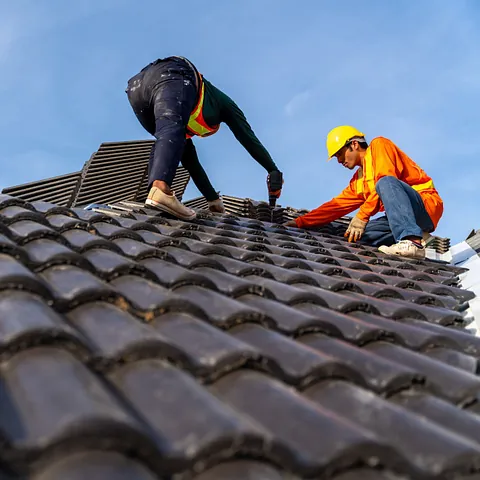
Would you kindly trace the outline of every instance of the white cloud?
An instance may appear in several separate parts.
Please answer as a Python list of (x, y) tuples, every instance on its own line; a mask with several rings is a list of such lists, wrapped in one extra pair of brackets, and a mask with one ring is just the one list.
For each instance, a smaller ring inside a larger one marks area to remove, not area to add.
[(305, 90), (305, 91), (295, 94), (287, 103), (284, 108), (284, 111), (287, 116), (291, 116), (298, 112), (312, 97), (312, 93), (311, 90)]

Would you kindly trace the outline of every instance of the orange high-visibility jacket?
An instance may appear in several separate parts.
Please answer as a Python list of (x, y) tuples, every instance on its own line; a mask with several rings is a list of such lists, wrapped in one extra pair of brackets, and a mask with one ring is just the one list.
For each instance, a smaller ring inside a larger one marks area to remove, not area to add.
[[(395, 177), (411, 186), (421, 195), (426, 209), (436, 229), (443, 212), (443, 202), (434, 186), (432, 179), (411, 159), (391, 141), (382, 137), (376, 137), (371, 142), (366, 151), (365, 157), (362, 163), (362, 169), (358, 169), (353, 176), (348, 186), (336, 197), (295, 220), (298, 227), (318, 226), (335, 220), (355, 210), (360, 207), (357, 217), (362, 220), (368, 221), (370, 217), (381, 211), (384, 211), (384, 207), (375, 189), (376, 181), (385, 176), (391, 176)], [(362, 176), (358, 175), (360, 171), (364, 172)]]

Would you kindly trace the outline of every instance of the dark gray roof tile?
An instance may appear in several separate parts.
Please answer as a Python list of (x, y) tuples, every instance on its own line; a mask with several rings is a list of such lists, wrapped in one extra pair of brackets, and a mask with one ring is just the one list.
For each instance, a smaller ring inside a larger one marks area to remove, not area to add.
[(163, 249), (155, 248), (139, 241), (126, 238), (117, 238), (113, 242), (105, 243), (105, 246), (113, 244), (118, 252), (124, 255), (139, 261), (145, 258), (150, 258), (154, 257), (161, 258), (173, 258)]
[(225, 269), (222, 264), (218, 261), (214, 259), (192, 252), (188, 250), (172, 246), (168, 246), (163, 248), (162, 250), (170, 255), (177, 263), (183, 267), (188, 269), (202, 267), (208, 267), (224, 271)]
[(434, 331), (424, 328), (426, 322), (420, 321), (414, 324), (408, 323), (403, 319), (399, 320), (389, 319), (379, 316), (359, 311), (351, 313), (349, 317), (357, 318), (368, 325), (375, 326), (385, 333), (385, 337), (390, 339), (396, 343), (404, 345), (413, 350), (423, 350), (429, 347), (444, 346), (462, 349), (461, 343), (454, 340), (451, 334), (452, 330), (443, 328), (438, 331)]
[(322, 407), (373, 433), (400, 453), (415, 469), (411, 472), (412, 478), (422, 478), (428, 476), (436, 476), (443, 472), (456, 471), (467, 473), (480, 465), (480, 445), (465, 438), (457, 437), (452, 437), (451, 433), (437, 424), (426, 421), (419, 422), (417, 417), (406, 410), (392, 404), (365, 390), (344, 382), (333, 381), (312, 387), (307, 393), (308, 397), (315, 401)]
[(31, 477), (31, 480), (84, 480), (88, 479), (95, 480), (158, 480), (158, 477), (138, 461), (120, 453), (103, 451), (95, 451), (91, 450), (72, 454), (45, 466)]
[(54, 203), (49, 202), (41, 200), (37, 200), (30, 202), (30, 204), (34, 210), (40, 213), (47, 215), (48, 217), (56, 215), (63, 215), (70, 216), (75, 218), (75, 214), (68, 208), (64, 206), (60, 206)]
[(92, 352), (91, 359), (96, 368), (101, 369), (110, 368), (120, 362), (130, 361), (151, 356), (170, 358), (176, 354), (176, 349), (167, 342), (164, 337), (158, 334), (149, 326), (115, 305), (103, 302), (92, 302), (77, 307), (66, 314), (68, 320), (88, 341)]
[(33, 208), (30, 204), (21, 198), (19, 197), (9, 195), (2, 192), (1, 194), (0, 192), (0, 208), (4, 208), (8, 206), (13, 205), (23, 206), (27, 208)]
[(82, 253), (92, 248), (107, 248), (119, 252), (122, 250), (114, 243), (106, 240), (98, 236), (81, 229), (72, 229), (62, 232), (62, 235), (71, 247), (77, 251)]
[(453, 342), (465, 353), (475, 356), (480, 356), (480, 338), (460, 329), (454, 328), (449, 328), (447, 329), (440, 325), (426, 322), (416, 319), (406, 318), (401, 321), (432, 332), (438, 335), (448, 336), (449, 340)]
[(422, 354), (394, 345), (383, 342), (376, 342), (363, 347), (370, 352), (385, 360), (396, 362), (414, 370), (426, 378), (426, 387), (434, 394), (458, 404), (466, 404), (473, 400), (480, 391), (480, 378), (461, 369), (456, 368)]
[(0, 209), (0, 218), (4, 223), (8, 225), (14, 222), (25, 221), (40, 222), (38, 223), (48, 224), (46, 219), (39, 213), (32, 209), (26, 208), (22, 206), (13, 205)]
[(410, 367), (410, 365), (397, 362), (393, 359), (379, 357), (373, 352), (364, 348), (360, 348), (340, 340), (331, 338), (325, 335), (315, 333), (301, 336), (298, 340), (302, 343), (325, 354), (337, 358), (345, 364), (349, 366), (361, 375), (365, 386), (378, 393), (382, 392), (391, 393), (411, 386), (416, 384), (423, 383), (425, 378), (423, 373)]
[(406, 478), (404, 476), (400, 477), (390, 472), (383, 470), (379, 470), (363, 468), (364, 469), (357, 469), (342, 473), (333, 477), (333, 480), (403, 480)]
[[(168, 218), (136, 201), (119, 201), (87, 211), (0, 196), (0, 286), (0, 456), (0, 466), (16, 480), (100, 475), (107, 480), (124, 473), (140, 479), (249, 477), (276, 480), (311, 478), (383, 480), (458, 479), (479, 473), (476, 415), (480, 410), (480, 381), (477, 375), (480, 339), (462, 330), (466, 308), (475, 294), (462, 290), (459, 276), (465, 269), (429, 260), (416, 261), (387, 256), (372, 247), (348, 243), (341, 236), (346, 222), (308, 231), (259, 221), (271, 217), (267, 204), (226, 197), (226, 205), (237, 216), (202, 213), (191, 223)], [(257, 220), (240, 216), (256, 211)]]
[(83, 349), (84, 340), (68, 323), (39, 296), (20, 291), (7, 291), (0, 293), (0, 355), (13, 354), (18, 351), (30, 348), (39, 344), (61, 344), (69, 347)]
[(176, 362), (181, 364), (187, 369), (193, 372), (197, 377), (206, 378), (210, 381), (227, 372), (243, 367), (248, 363), (257, 362), (261, 356), (260, 351), (243, 341), (189, 314), (172, 312), (162, 315), (154, 320), (151, 325), (169, 344), (177, 350), (176, 354), (171, 356)]
[(149, 270), (138, 263), (131, 260), (113, 251), (102, 248), (96, 248), (86, 251), (83, 258), (87, 259), (89, 263), (93, 266), (95, 273), (104, 280), (109, 280), (121, 275), (134, 274), (155, 280), (156, 278)]
[(124, 228), (130, 229), (135, 231), (140, 230), (145, 230), (154, 232), (158, 232), (157, 228), (154, 224), (144, 221), (151, 217), (145, 216), (144, 220), (133, 218), (117, 217), (116, 219), (119, 225)]
[(123, 395), (127, 402), (138, 412), (142, 420), (148, 424), (158, 442), (161, 463), (166, 474), (191, 467), (195, 461), (218, 455), (219, 457), (231, 455), (232, 445), (242, 450), (261, 451), (264, 433), (243, 418), (202, 387), (193, 377), (163, 361), (151, 359), (131, 363), (121, 367), (110, 375), (110, 379)]
[[(315, 314), (303, 313), (300, 309), (290, 307), (279, 302), (256, 295), (245, 295), (237, 299), (244, 303), (263, 312), (268, 317), (270, 322), (279, 330), (288, 334), (295, 334), (306, 331), (322, 331), (334, 336), (342, 337), (341, 326), (336, 323), (337, 317), (335, 312), (313, 305), (311, 306), (320, 310), (324, 315), (315, 316)], [(300, 307), (306, 306), (310, 304), (301, 304)]]
[(463, 437), (474, 441), (480, 445), (480, 417), (467, 411), (460, 409), (454, 405), (430, 394), (422, 392), (402, 392), (391, 399), (403, 407), (437, 424), (442, 426)]
[(54, 347), (36, 347), (16, 354), (0, 364), (0, 421), (1, 429), (8, 443), (4, 450), (5, 454), (19, 470), (25, 469), (24, 457), (31, 459), (45, 449), (60, 444), (67, 439), (70, 447), (83, 445), (88, 448), (105, 443), (134, 446), (137, 442), (146, 444), (141, 435), (142, 430), (134, 419), (127, 414), (118, 401), (95, 374), (89, 371), (82, 362), (63, 349)]
[(254, 280), (252, 281), (248, 279), (250, 277), (241, 278), (219, 270), (206, 267), (200, 267), (195, 269), (195, 272), (207, 278), (215, 285), (215, 289), (223, 293), (224, 294), (235, 298), (247, 294), (255, 294), (263, 297), (274, 298), (274, 294), (267, 288), (262, 285), (260, 285)]
[(448, 325), (458, 324), (463, 325), (464, 321), (463, 317), (457, 312), (445, 308), (430, 306), (419, 305), (411, 302), (394, 299), (386, 299), (371, 297), (367, 297), (353, 292), (348, 294), (352, 301), (355, 299), (369, 304), (374, 309), (382, 315), (388, 317), (396, 319), (407, 318), (414, 318), (441, 324)]
[(256, 461), (250, 460), (238, 460), (220, 464), (199, 475), (194, 477), (194, 480), (299, 480), (298, 477), (285, 473), (270, 465)]
[(248, 322), (260, 322), (265, 321), (266, 316), (262, 311), (233, 299), (227, 297), (221, 294), (203, 287), (188, 285), (175, 289), (175, 293), (194, 305), (199, 309), (204, 312), (211, 322), (217, 326), (226, 327), (239, 323)]
[(43, 224), (28, 220), (22, 220), (10, 224), (9, 228), (18, 244), (24, 244), (33, 240), (41, 238), (50, 238), (54, 240), (61, 240), (60, 234), (50, 227)]
[(332, 377), (339, 378), (345, 378), (358, 383), (363, 383), (361, 374), (341, 359), (310, 348), (283, 335), (255, 324), (245, 324), (234, 328), (229, 331), (232, 335), (262, 352), (263, 360), (261, 365), (263, 369), (283, 381), (303, 388), (308, 384)]
[(256, 372), (240, 371), (229, 375), (221, 379), (212, 386), (212, 391), (223, 400), (252, 421), (264, 428), (272, 439), (271, 444), (272, 453), (282, 457), (282, 462), (296, 471), (305, 478), (314, 477), (327, 469), (334, 469), (340, 466), (351, 465), (361, 460), (373, 459), (374, 451), (378, 459), (385, 461), (391, 457), (392, 452), (365, 430), (357, 427), (351, 423), (340, 422), (327, 411), (318, 409), (313, 403), (280, 382)]
[(219, 262), (228, 273), (241, 277), (244, 277), (250, 275), (255, 275), (264, 277), (273, 278), (273, 277), (265, 268), (265, 262), (258, 263), (257, 261), (253, 261), (250, 263), (246, 263), (232, 258), (221, 256), (217, 254), (213, 254), (208, 257)]
[(197, 285), (206, 287), (214, 290), (217, 288), (214, 282), (205, 276), (180, 266), (174, 263), (162, 260), (158, 258), (148, 258), (141, 261), (140, 263), (154, 275), (156, 280), (162, 285), (169, 288), (175, 288), (186, 285)]
[(96, 300), (112, 300), (118, 297), (118, 294), (107, 284), (91, 273), (75, 266), (63, 265), (58, 265), (46, 269), (38, 275), (47, 282), (53, 293), (56, 307), (60, 310), (68, 309), (85, 302)]
[(62, 231), (76, 228), (80, 228), (87, 229), (89, 224), (86, 221), (78, 219), (76, 217), (62, 213), (63, 214), (53, 214), (48, 216), (47, 218), (50, 225), (52, 227), (56, 230), (62, 232)]
[(34, 274), (21, 263), (9, 255), (4, 254), (0, 254), (0, 289), (19, 289), (39, 294), (49, 301), (52, 297), (52, 293), (49, 287), (45, 281)]
[(109, 285), (125, 299), (126, 299), (135, 314), (147, 320), (151, 320), (157, 315), (170, 311), (183, 311), (198, 314), (203, 318), (208, 318), (203, 309), (190, 299), (172, 292), (168, 289), (157, 284), (150, 280), (131, 275), (126, 275), (112, 280)]
[(437, 346), (437, 347), (427, 349), (424, 351), (425, 355), (445, 363), (458, 369), (464, 370), (469, 373), (476, 375), (478, 371), (478, 359), (475, 357), (453, 349), (451, 348)]
[(46, 238), (34, 240), (26, 244), (24, 248), (28, 256), (31, 267), (37, 271), (46, 269), (54, 265), (75, 265), (87, 270), (94, 270), (88, 259), (59, 242)]
[(142, 241), (142, 237), (136, 232), (130, 229), (108, 223), (102, 222), (97, 222), (92, 227), (98, 235), (111, 240), (119, 238), (129, 238)]
[(20, 260), (25, 263), (29, 262), (28, 261), (28, 257), (23, 247), (21, 247), (8, 237), (0, 233), (0, 253), (4, 253), (10, 256)]

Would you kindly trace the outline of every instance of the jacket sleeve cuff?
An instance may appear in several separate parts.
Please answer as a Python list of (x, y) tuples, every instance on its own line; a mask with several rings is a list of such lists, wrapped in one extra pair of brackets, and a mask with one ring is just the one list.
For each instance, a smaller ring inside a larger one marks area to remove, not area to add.
[(302, 218), (301, 216), (294, 219), (294, 220), (298, 228), (302, 228), (304, 225), (304, 223)]
[(370, 215), (364, 213), (359, 211), (356, 216), (359, 219), (365, 222), (368, 222), (370, 218)]

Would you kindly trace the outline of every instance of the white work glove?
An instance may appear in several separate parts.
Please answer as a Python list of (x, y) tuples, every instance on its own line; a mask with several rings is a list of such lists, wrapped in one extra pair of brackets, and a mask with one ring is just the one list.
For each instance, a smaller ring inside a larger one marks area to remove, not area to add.
[(222, 214), (225, 213), (225, 208), (223, 202), (221, 198), (219, 198), (213, 201), (208, 201), (208, 204), (210, 212), (214, 213), (218, 213)]
[(366, 226), (368, 222), (361, 220), (356, 216), (352, 218), (352, 219), (343, 237), (348, 237), (348, 242), (357, 242), (362, 236), (365, 230)]

